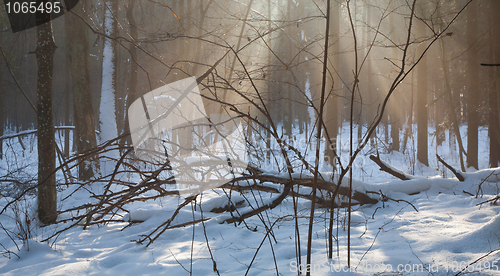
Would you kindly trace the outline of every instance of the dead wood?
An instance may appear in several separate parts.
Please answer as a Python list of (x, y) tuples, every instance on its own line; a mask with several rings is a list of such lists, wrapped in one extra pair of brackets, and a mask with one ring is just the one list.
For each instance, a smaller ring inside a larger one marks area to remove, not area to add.
[(465, 180), (465, 179), (458, 171), (448, 164), (437, 154), (436, 155), (436, 156), (439, 162), (440, 162), (454, 174), (457, 178), (461, 182)]
[(388, 173), (394, 176), (399, 179), (404, 180), (408, 180), (412, 179), (410, 178), (406, 175), (400, 172), (396, 171), (392, 168), (388, 166), (385, 162), (380, 159), (378, 155), (377, 156), (373, 155), (370, 155), (369, 158), (379, 166), (381, 171), (387, 172)]

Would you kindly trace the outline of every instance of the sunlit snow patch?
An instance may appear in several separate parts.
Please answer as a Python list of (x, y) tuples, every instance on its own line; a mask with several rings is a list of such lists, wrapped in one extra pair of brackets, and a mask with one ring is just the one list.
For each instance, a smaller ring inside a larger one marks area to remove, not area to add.
[(175, 178), (177, 188), (181, 194), (193, 194), (223, 185), (242, 173), (247, 167), (247, 154), (242, 122), (238, 117), (225, 114), (213, 114), (207, 116), (196, 80), (193, 76), (158, 88), (146, 94), (132, 104), (129, 109), (129, 122), (134, 149), (137, 157), (158, 165), (167, 165), (166, 168), (171, 167), (172, 174)]

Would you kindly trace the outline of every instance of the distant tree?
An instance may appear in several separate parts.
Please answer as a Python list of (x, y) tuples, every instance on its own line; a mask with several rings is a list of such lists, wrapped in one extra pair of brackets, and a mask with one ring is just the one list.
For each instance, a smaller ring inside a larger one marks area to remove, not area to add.
[(339, 114), (340, 116), (339, 107), (340, 80), (336, 70), (339, 70), (339, 46), (340, 10), (340, 4), (336, 1), (331, 2), (331, 14), (329, 34), (331, 43), (330, 44), (331, 49), (329, 55), (328, 71), (330, 76), (327, 88), (330, 92), (325, 104), (326, 114), (324, 120), (325, 128), (325, 135), (327, 132), (330, 139), (325, 146), (325, 156), (331, 165), (335, 167), (335, 160), (337, 149), (337, 143), (336, 139), (339, 131)]
[[(133, 102), (137, 99), (138, 95), (138, 70), (139, 68), (138, 63), (138, 59), (137, 48), (135, 42), (138, 37), (138, 32), (137, 23), (134, 16), (134, 9), (136, 5), (137, 1), (135, 0), (131, 0), (127, 8), (126, 13), (126, 17), (129, 22), (129, 34), (132, 41), (129, 46), (130, 60), (128, 91), (125, 103), (124, 117), (127, 121), (128, 115), (128, 109)], [(121, 144), (123, 145), (126, 141), (126, 143), (131, 144), (131, 140), (130, 135), (122, 139)], [(125, 133), (130, 131), (129, 124), (125, 122), (123, 127)]]
[[(91, 89), (89, 60), (89, 31), (87, 27), (80, 17), (83, 17), (86, 0), (81, 0), (79, 4), (71, 11), (75, 14), (66, 14), (65, 19), (66, 45), (67, 57), (69, 61), (73, 92), (73, 101), (75, 130), (74, 134), (77, 153), (81, 154), (88, 150), (97, 146), (95, 130), (95, 124), (94, 113)], [(99, 165), (96, 157), (86, 157), (80, 161), (79, 168), (79, 179), (87, 180), (93, 177)]]
[[(42, 224), (51, 224), (56, 222), (57, 216), (57, 211), (56, 207), (57, 199), (55, 169), (55, 155), (56, 151), (52, 96), (54, 58), (56, 47), (53, 37), (52, 30), (52, 25), (50, 21), (36, 27), (36, 45), (37, 75), (37, 112), (38, 134), (38, 218)], [(38, 23), (51, 14), (37, 13), (36, 19)]]
[(468, 125), (467, 135), (468, 139), (467, 144), (467, 166), (478, 169), (478, 133), (479, 115), (477, 110), (478, 108), (480, 96), (479, 95), (481, 91), (478, 86), (478, 53), (475, 46), (477, 38), (478, 25), (477, 20), (477, 3), (473, 2), (468, 6), (466, 14), (467, 16), (467, 26), (466, 30), (467, 40), (467, 44), (470, 48), (467, 54), (467, 79), (468, 79), (466, 95), (467, 95), (467, 127)]
[[(116, 45), (117, 43), (115, 39), (105, 38), (104, 40), (102, 66), (102, 76), (101, 93), (99, 118), (100, 124), (100, 138), (101, 142), (105, 142), (114, 138), (118, 135), (115, 108), (116, 76)], [(113, 13), (118, 11), (117, 1), (107, 0), (104, 5), (104, 16), (103, 27), (105, 34), (111, 37), (117, 37), (117, 23)], [(107, 168), (104, 161), (101, 165), (101, 169), (104, 169), (104, 175), (108, 172), (109, 168)], [(113, 152), (104, 155), (111, 158), (118, 156)]]
[[(416, 68), (417, 70), (417, 77), (418, 81), (417, 84), (416, 109), (417, 131), (417, 159), (424, 165), (428, 166), (428, 125), (427, 106), (427, 56), (423, 56)], [(423, 22), (418, 22), (416, 26), (418, 34), (422, 37), (425, 37), (426, 31), (426, 27)], [(420, 55), (426, 47), (423, 43), (420, 45), (418, 50)]]

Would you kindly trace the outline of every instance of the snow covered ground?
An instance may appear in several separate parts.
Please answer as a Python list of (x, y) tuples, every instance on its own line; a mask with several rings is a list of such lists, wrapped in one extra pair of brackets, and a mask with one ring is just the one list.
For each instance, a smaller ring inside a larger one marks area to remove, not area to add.
[[(478, 204), (495, 197), (499, 192), (498, 181), (489, 170), (480, 171), (468, 170), (465, 181), (459, 183), (450, 172), (438, 165), (435, 156), (436, 152), (454, 167), (460, 168), (458, 158), (446, 144), (436, 148), (434, 139), (429, 137), (429, 168), (417, 163), (410, 145), (408, 153), (381, 153), (381, 159), (408, 173), (433, 179), (417, 179), (403, 182), (383, 172), (366, 156), (362, 156), (353, 174), (358, 189), (381, 191), (387, 196), (396, 200), (381, 201), (373, 205), (355, 206), (352, 215), (351, 242), (351, 268), (347, 268), (347, 235), (345, 210), (341, 208), (338, 230), (338, 252), (335, 244), (334, 259), (327, 259), (327, 214), (325, 209), (317, 209), (313, 236), (312, 275), (454, 275), (463, 270), (463, 274), (482, 275), (500, 275), (500, 256), (497, 251), (483, 257), (500, 246), (500, 207), (489, 203)], [(297, 267), (293, 204), (290, 198), (274, 209), (248, 219), (240, 225), (217, 223), (229, 215), (208, 212), (211, 208), (225, 205), (227, 199), (211, 191), (203, 194), (197, 205), (186, 205), (171, 224), (176, 225), (202, 218), (214, 218), (202, 223), (167, 230), (149, 247), (134, 242), (168, 219), (183, 200), (177, 197), (168, 197), (152, 202), (138, 202), (127, 206), (131, 213), (125, 215), (124, 220), (145, 220), (127, 227), (128, 223), (112, 223), (104, 226), (76, 227), (61, 234), (49, 244), (39, 242), (67, 225), (62, 224), (39, 228), (34, 221), (29, 224), (30, 231), (15, 224), (15, 210), (11, 208), (0, 217), (1, 227), (12, 231), (0, 231), (0, 243), (5, 247), (4, 258), (0, 258), (0, 274), (8, 275), (216, 275), (215, 267), (220, 275), (297, 275)], [(301, 255), (305, 261), (310, 201), (298, 200)], [(35, 159), (29, 145), (26, 151), (15, 155), (7, 150), (7, 157), (16, 158), (15, 166), (36, 172)], [(480, 131), (479, 166), (484, 169), (488, 166), (488, 148), (487, 129)], [(87, 191), (79, 190), (59, 205), (61, 209), (90, 202)], [(34, 213), (36, 201), (29, 199), (18, 204), (17, 210)], [(6, 157), (0, 167), (0, 175), (13, 170), (12, 163), (6, 164)], [(246, 195), (253, 205), (268, 201), (270, 194), (264, 193), (257, 201)], [(59, 198), (63, 198), (75, 191), (70, 186), (59, 193)], [(23, 244), (18, 235), (30, 232), (32, 236)], [(340, 139), (343, 149), (348, 147), (347, 132)], [(11, 144), (11, 149), (19, 150), (15, 139), (4, 141)], [(1, 197), (0, 206), (4, 206), (13, 198)], [(407, 195), (410, 189), (422, 190), (419, 194)], [(97, 192), (101, 187), (95, 186), (90, 188)], [(239, 208), (249, 208), (247, 202)], [(17, 254), (7, 254), (7, 249)], [(241, 196), (234, 201), (244, 200)], [(442, 179), (443, 175), (450, 180)]]

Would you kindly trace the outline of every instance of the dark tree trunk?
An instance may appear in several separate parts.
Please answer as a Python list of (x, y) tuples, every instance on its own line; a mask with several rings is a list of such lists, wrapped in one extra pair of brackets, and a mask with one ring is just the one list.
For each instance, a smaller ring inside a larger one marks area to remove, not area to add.
[[(498, 167), (500, 163), (500, 119), (499, 108), (500, 100), (499, 102), (500, 90), (500, 68), (495, 66), (493, 77), (495, 79), (493, 87), (490, 89), (489, 100), (489, 106), (490, 110), (489, 117), (489, 129), (488, 127), (490, 142), (490, 167)], [(500, 63), (500, 30), (496, 27), (500, 21), (500, 18), (497, 13), (498, 9), (500, 9), (500, 1), (494, 0), (490, 0), (490, 20), (491, 38), (493, 57), (493, 63), (496, 64)]]
[(435, 86), (435, 98), (437, 99), (435, 102), (435, 115), (436, 137), (436, 144), (437, 146), (441, 146), (445, 140), (445, 109), (442, 107), (445, 106), (445, 102), (443, 99), (444, 88), (443, 90), (444, 85), (438, 82)]
[[(4, 104), (6, 92), (4, 81), (3, 82), (4, 69), (7, 65), (4, 60), (0, 57), (0, 136), (3, 136), (4, 132), (5, 124), (5, 104)], [(3, 157), (3, 140), (0, 140), (0, 159), (4, 158)], [(0, 47), (3, 41), (3, 33), (0, 33)], [(0, 22), (0, 28), (2, 29), (4, 28), (4, 24)]]
[(417, 125), (417, 159), (424, 165), (428, 166), (428, 140), (427, 110), (426, 106), (427, 102), (427, 59), (425, 55), (421, 60), (417, 67), (417, 78), (418, 82), (417, 86), (416, 109), (417, 117), (416, 115)]
[[(56, 206), (57, 200), (55, 170), (55, 136), (52, 97), (52, 91), (54, 60), (54, 56), (56, 48), (52, 33), (52, 25), (50, 21), (47, 23), (37, 26), (36, 31), (37, 39), (36, 56), (38, 69), (37, 76), (37, 111), (38, 133), (38, 217), (41, 223), (46, 225), (54, 223), (57, 218), (57, 211)], [(37, 21), (51, 14), (42, 14), (36, 16)]]
[[(138, 63), (137, 49), (135, 43), (130, 43), (129, 51), (130, 55), (130, 62), (129, 91), (127, 97), (126, 104), (124, 112), (125, 123), (124, 124), (124, 133), (130, 132), (130, 127), (127, 120), (128, 118), (128, 109), (133, 102), (137, 99), (138, 95), (138, 84)], [(130, 25), (130, 35), (131, 39), (135, 41), (138, 37), (138, 33), (137, 24), (134, 17), (134, 8), (136, 4), (137, 0), (131, 0), (131, 1), (127, 9), (126, 15)], [(128, 145), (132, 145), (131, 136), (128, 136), (123, 138), (120, 142), (121, 145), (130, 144)]]
[(489, 115), (489, 124), (488, 133), (490, 141), (490, 159), (489, 159), (491, 167), (498, 167), (500, 162), (500, 142), (499, 144), (500, 139), (499, 116), (497, 104), (498, 99), (497, 98), (497, 93), (496, 89), (490, 89), (489, 98), (489, 106), (490, 110)]
[(474, 46), (477, 36), (477, 22), (476, 18), (477, 14), (477, 8), (476, 3), (471, 3), (467, 10), (467, 44), (471, 47), (471, 51), (468, 51), (468, 88), (466, 92), (467, 98), (467, 127), (468, 125), (467, 135), (468, 139), (467, 144), (467, 166), (478, 169), (478, 130), (479, 118), (477, 110), (480, 96), (479, 94), (481, 90), (478, 87), (478, 66), (477, 62), (478, 58), (477, 51)]
[(395, 108), (394, 108), (391, 113), (391, 136), (392, 142), (391, 151), (399, 151), (400, 149), (400, 137), (399, 133), (400, 129), (400, 117), (395, 115), (398, 113), (396, 112)]
[[(69, 59), (67, 57), (65, 60), (65, 86), (64, 93), (65, 91), (64, 98), (64, 126), (71, 126), (71, 109), (70, 96), (72, 92), (72, 86), (69, 69), (70, 69)], [(69, 157), (70, 149), (70, 129), (66, 129), (64, 132), (64, 157), (67, 158)], [(68, 54), (68, 49), (66, 49), (66, 54)], [(68, 28), (65, 23), (65, 29)], [(68, 22), (66, 19), (64, 23)], [(66, 44), (68, 41), (66, 38)]]
[[(75, 14), (68, 14), (65, 16), (66, 24), (66, 29), (67, 57), (69, 61), (73, 87), (73, 104), (74, 110), (75, 138), (76, 149), (78, 153), (83, 153), (88, 150), (97, 146), (95, 130), (95, 124), (90, 78), (88, 29)], [(93, 177), (99, 166), (99, 163), (96, 157), (84, 158), (79, 164), (79, 178), (83, 180), (87, 180)], [(86, 1), (82, 0), (73, 10), (77, 14), (83, 15), (83, 9)]]
[[(4, 111), (5, 110), (4, 105), (4, 96), (5, 92), (3, 84), (3, 72), (4, 71), (0, 70), (0, 80), (0, 136), (3, 136), (5, 124), (5, 120)], [(3, 157), (3, 140), (0, 140), (0, 159), (4, 158)], [(1, 68), (4, 68), (1, 63), (0, 64)]]

